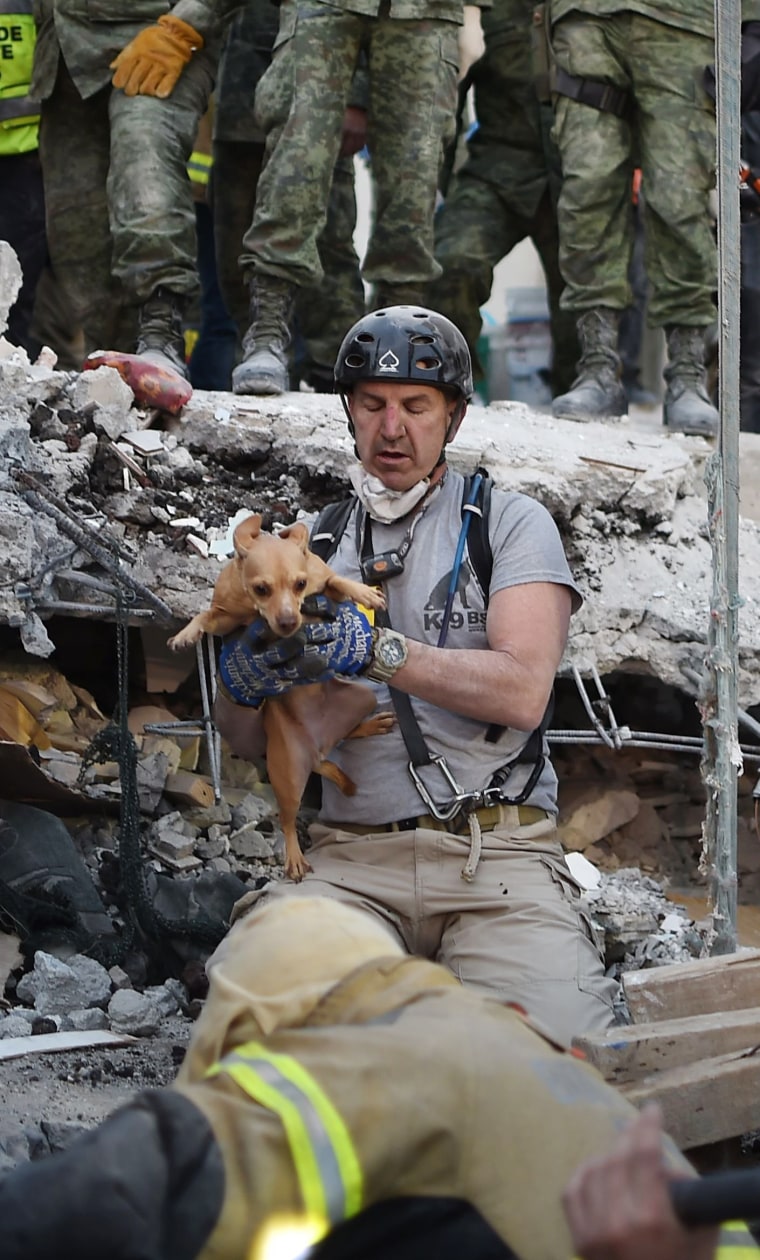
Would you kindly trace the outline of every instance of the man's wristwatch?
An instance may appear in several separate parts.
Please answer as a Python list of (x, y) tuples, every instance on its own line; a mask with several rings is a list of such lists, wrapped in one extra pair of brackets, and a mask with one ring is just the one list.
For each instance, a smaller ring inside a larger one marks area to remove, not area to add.
[(364, 671), (364, 677), (376, 682), (387, 683), (406, 662), (408, 657), (408, 647), (404, 635), (385, 627), (373, 629), (373, 650), (370, 664)]

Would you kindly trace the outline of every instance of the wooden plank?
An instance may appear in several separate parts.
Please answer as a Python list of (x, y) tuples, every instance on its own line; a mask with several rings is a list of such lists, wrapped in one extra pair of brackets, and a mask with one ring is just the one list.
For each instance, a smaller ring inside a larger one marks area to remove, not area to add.
[(734, 954), (624, 973), (622, 982), (632, 1019), (640, 1023), (679, 1018), (718, 1011), (744, 1009), (757, 1005), (760, 988), (760, 949), (743, 949)]
[(204, 777), (189, 771), (181, 770), (167, 776), (164, 788), (164, 794), (174, 801), (191, 807), (197, 805), (208, 807), (214, 803), (214, 794), (212, 785)]
[(760, 1054), (745, 1051), (737, 1055), (727, 1055), (653, 1074), (634, 1084), (622, 1087), (621, 1093), (637, 1107), (648, 1101), (657, 1101), (663, 1110), (664, 1126), (683, 1151), (739, 1135), (760, 1127)]
[(128, 1034), (118, 1034), (105, 1030), (94, 1030), (86, 1031), (73, 1030), (65, 1032), (7, 1038), (0, 1041), (0, 1060), (39, 1054), (63, 1052), (75, 1049), (96, 1048), (112, 1048), (136, 1043), (139, 1039)]
[(589, 1062), (599, 1070), (609, 1082), (616, 1085), (631, 1084), (656, 1071), (666, 1070), (716, 1056), (760, 1046), (760, 1006), (736, 1011), (722, 1011), (670, 1020), (614, 1027), (602, 1032), (575, 1039), (574, 1045), (583, 1051)]

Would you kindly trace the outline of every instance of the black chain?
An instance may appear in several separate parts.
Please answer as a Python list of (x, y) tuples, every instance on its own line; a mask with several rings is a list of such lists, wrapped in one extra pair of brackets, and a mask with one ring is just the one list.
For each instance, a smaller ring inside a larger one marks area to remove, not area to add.
[(121, 790), (119, 840), (119, 866), (126, 904), (127, 930), (123, 937), (122, 954), (130, 947), (138, 930), (149, 940), (157, 941), (166, 936), (189, 938), (203, 945), (216, 946), (225, 934), (227, 925), (204, 914), (194, 921), (189, 918), (169, 919), (156, 910), (148, 887), (141, 846), (141, 819), (137, 778), (137, 747), (128, 726), (128, 606), (133, 597), (118, 587), (116, 595), (117, 667), (118, 683), (117, 710), (111, 722), (94, 737), (84, 755), (80, 775), (80, 783), (87, 768), (98, 761), (114, 760), (118, 765)]

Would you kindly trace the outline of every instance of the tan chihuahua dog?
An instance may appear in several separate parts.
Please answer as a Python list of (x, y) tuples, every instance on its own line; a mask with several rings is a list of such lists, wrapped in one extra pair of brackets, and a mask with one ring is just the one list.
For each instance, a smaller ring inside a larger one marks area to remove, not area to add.
[[(348, 600), (379, 610), (385, 606), (383, 594), (367, 585), (338, 576), (309, 548), (307, 527), (299, 522), (274, 535), (261, 532), (261, 517), (255, 513), (239, 523), (232, 538), (236, 556), (224, 568), (216, 581), (211, 607), (196, 616), (167, 643), (175, 651), (197, 643), (205, 632), (222, 635), (262, 617), (275, 639), (295, 635), (303, 623), (302, 602), (309, 595), (323, 593), (337, 602)], [(325, 682), (299, 685), (277, 697), (268, 698), (263, 707), (267, 771), (277, 801), (286, 850), (285, 872), (297, 882), (311, 868), (301, 850), (296, 831), (297, 812), (310, 774), (314, 771), (330, 779), (348, 796), (357, 788), (338, 766), (326, 759), (326, 754), (339, 740), (385, 733), (393, 726), (393, 714), (383, 712), (366, 721), (376, 702), (371, 688), (337, 678)]]

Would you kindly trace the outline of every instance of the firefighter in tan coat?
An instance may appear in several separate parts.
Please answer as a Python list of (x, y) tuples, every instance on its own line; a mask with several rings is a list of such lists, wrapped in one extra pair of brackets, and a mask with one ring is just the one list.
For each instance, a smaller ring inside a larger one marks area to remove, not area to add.
[[(329, 900), (301, 898), (272, 903), (238, 922), (210, 962), (210, 993), (174, 1087), (140, 1097), (65, 1153), (0, 1179), (3, 1260), (38, 1260), (61, 1255), (149, 1260), (266, 1260), (270, 1257), (330, 1256), (353, 1219), (378, 1222), (365, 1244), (337, 1251), (341, 1256), (378, 1256), (377, 1237), (393, 1213), (425, 1204), (436, 1221), (445, 1205), (455, 1223), (433, 1246), (418, 1242), (418, 1255), (570, 1260), (574, 1245), (562, 1207), (562, 1190), (585, 1159), (610, 1149), (636, 1112), (591, 1068), (543, 1039), (513, 1009), (464, 988), (443, 967), (404, 954), (382, 926), (360, 911)], [(696, 1230), (689, 1256), (712, 1256), (713, 1234)], [(470, 1215), (470, 1244), (455, 1243), (462, 1208)], [(666, 1160), (688, 1175), (689, 1166), (666, 1139)], [(748, 1234), (733, 1257), (755, 1252)], [(609, 1250), (592, 1254), (612, 1258), (626, 1253)]]

